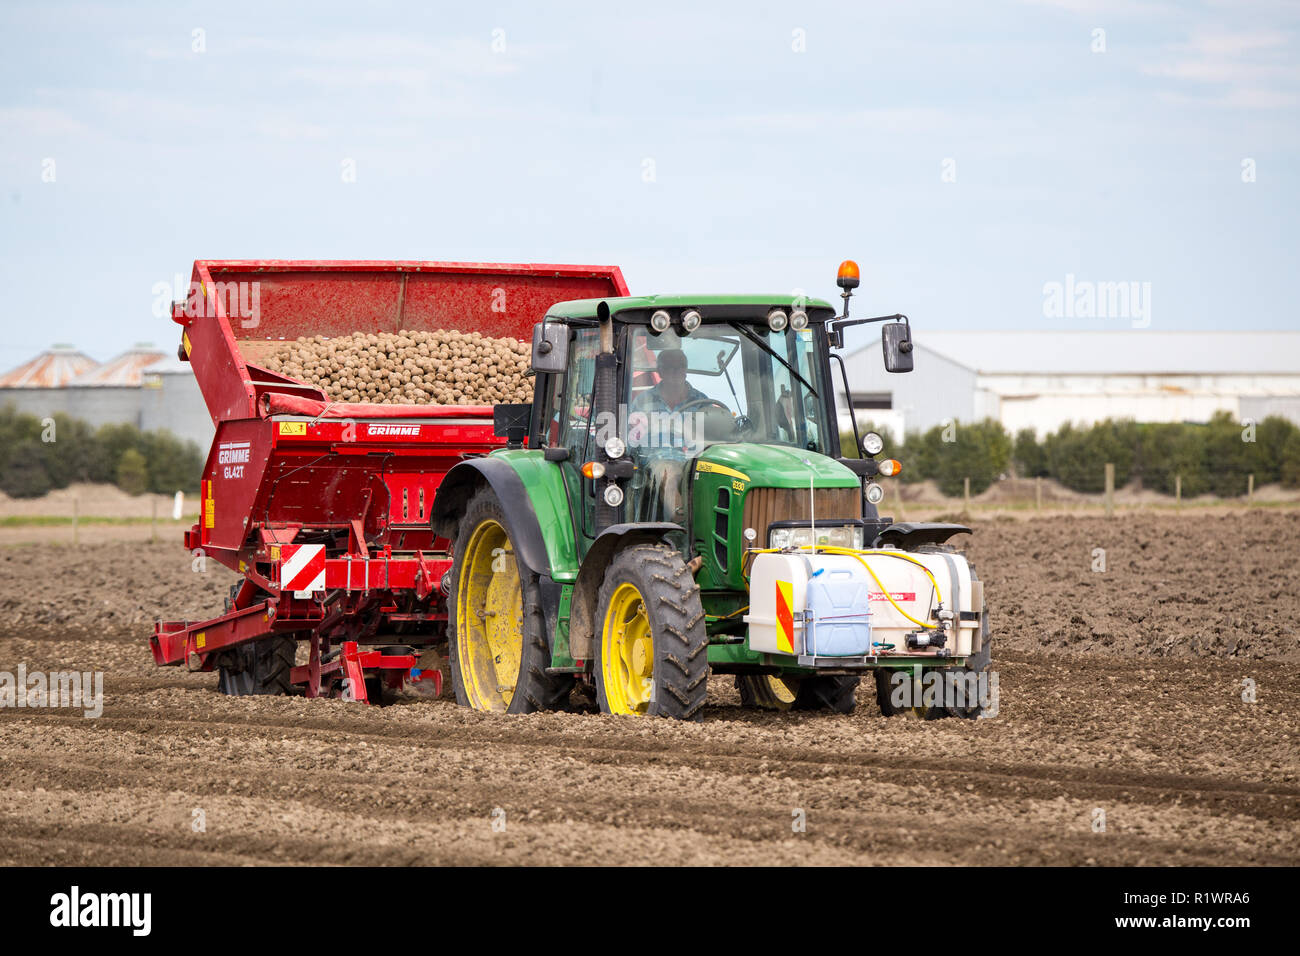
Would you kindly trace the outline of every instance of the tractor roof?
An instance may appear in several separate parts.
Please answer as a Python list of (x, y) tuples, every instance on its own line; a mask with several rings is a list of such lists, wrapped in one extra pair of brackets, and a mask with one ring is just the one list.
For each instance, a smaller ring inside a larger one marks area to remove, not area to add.
[(781, 295), (730, 295), (709, 294), (705, 295), (661, 295), (597, 298), (559, 302), (547, 309), (548, 317), (558, 319), (590, 319), (596, 317), (598, 306), (603, 302), (607, 304), (612, 315), (631, 310), (668, 309), (711, 306), (751, 306), (762, 308), (802, 306), (806, 309), (822, 309), (834, 311), (833, 305), (822, 299)]

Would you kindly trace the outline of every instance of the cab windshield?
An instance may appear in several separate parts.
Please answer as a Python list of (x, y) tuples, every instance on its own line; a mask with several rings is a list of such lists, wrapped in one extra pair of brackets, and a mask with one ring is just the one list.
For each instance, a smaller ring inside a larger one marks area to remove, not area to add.
[(706, 325), (689, 334), (678, 336), (673, 329), (657, 335), (642, 327), (630, 328), (627, 369), (628, 447), (648, 453), (697, 455), (710, 444), (720, 442), (774, 443), (825, 453), (837, 438), (825, 421), (823, 386), (813, 330), (772, 332), (766, 325), (728, 323)]

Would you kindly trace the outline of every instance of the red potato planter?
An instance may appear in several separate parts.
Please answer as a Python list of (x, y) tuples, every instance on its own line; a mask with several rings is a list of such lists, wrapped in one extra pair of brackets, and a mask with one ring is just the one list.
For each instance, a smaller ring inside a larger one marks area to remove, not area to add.
[[(441, 481), (450, 468), (466, 457), (485, 454), (506, 441), (494, 431), (492, 405), (355, 404), (332, 402), (318, 387), (273, 372), (258, 362), (298, 337), (448, 329), (527, 341), (550, 305), (557, 301), (628, 294), (618, 267), (485, 263), (253, 261), (195, 261), (190, 298), (174, 307), (173, 318), (183, 329), (180, 355), (190, 362), (217, 430), (203, 471), (200, 522), (185, 533), (185, 547), (244, 575), (222, 616), (206, 621), (157, 621), (150, 643), (157, 665), (221, 671), (221, 689), (228, 693), (279, 693), (298, 688), (310, 697), (335, 695), (366, 702), (387, 688), (413, 682), (441, 691), (441, 675), (424, 651), (445, 638), (446, 606), (439, 585), (451, 566), (448, 540), (434, 536), (428, 518)], [(308, 663), (293, 663), (299, 641), (309, 645)]]

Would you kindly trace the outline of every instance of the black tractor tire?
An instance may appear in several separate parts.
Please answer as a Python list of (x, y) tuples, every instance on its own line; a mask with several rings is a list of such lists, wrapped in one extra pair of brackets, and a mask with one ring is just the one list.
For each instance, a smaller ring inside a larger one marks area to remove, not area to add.
[(519, 669), (508, 706), (501, 700), (501, 706), (480, 706), (471, 700), (462, 666), (460, 623), (457, 618), (466, 557), (474, 532), (487, 522), (493, 522), (504, 531), (506, 525), (504, 509), (493, 490), (485, 487), (476, 493), (467, 504), (456, 538), (448, 607), (448, 662), (454, 691), (458, 705), (515, 714), (522, 714), (566, 708), (575, 678), (570, 674), (551, 675), (546, 673), (552, 661), (546, 634), (537, 574), (517, 563), (511, 555), (505, 572), (518, 574), (520, 594), (518, 613), (521, 621), (521, 645), (519, 649)]
[(740, 674), (735, 676), (735, 686), (739, 694), (742, 706), (783, 712), (791, 710), (797, 697), (798, 678), (789, 680), (786, 687), (780, 690), (772, 685), (770, 674)]
[(881, 713), (885, 718), (903, 715), (926, 720), (942, 719), (948, 715), (946, 708), (942, 706), (930, 706), (902, 707), (895, 705), (891, 697), (891, 678), (896, 670), (892, 668), (878, 668), (875, 673), (876, 700)]
[(774, 687), (768, 675), (743, 674), (736, 676), (735, 683), (743, 706), (778, 711), (808, 711), (827, 710), (843, 714), (852, 713), (856, 707), (855, 693), (860, 683), (860, 677), (851, 675), (832, 675), (785, 678), (785, 688)]
[(652, 655), (651, 682), (652, 689), (643, 709), (632, 712), (687, 721), (700, 721), (707, 696), (708, 661), (707, 654), (708, 640), (698, 584), (680, 553), (665, 545), (643, 544), (628, 547), (619, 552), (607, 567), (596, 605), (594, 670), (596, 678), (597, 701), (602, 713), (629, 712), (612, 705), (605, 670), (606, 623), (615, 593), (626, 583), (636, 588), (648, 626)]
[(806, 711), (815, 710), (829, 710), (836, 713), (845, 714), (852, 713), (856, 707), (856, 698), (855, 693), (860, 683), (860, 677), (853, 675), (825, 675), (804, 678), (800, 683), (793, 709)]
[(232, 696), (269, 695), (284, 695), (292, 693), (291, 672), (295, 662), (298, 641), (292, 636), (277, 635), (257, 641), (242, 644), (223, 652), (218, 664), (218, 692)]

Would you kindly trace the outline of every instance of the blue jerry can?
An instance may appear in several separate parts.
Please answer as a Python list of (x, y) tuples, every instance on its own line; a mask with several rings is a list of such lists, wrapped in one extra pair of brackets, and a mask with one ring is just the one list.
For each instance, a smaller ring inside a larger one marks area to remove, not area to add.
[(805, 654), (820, 657), (858, 657), (870, 655), (871, 635), (869, 604), (870, 577), (858, 562), (844, 563), (837, 561), (826, 563), (812, 575), (807, 586), (806, 643)]

